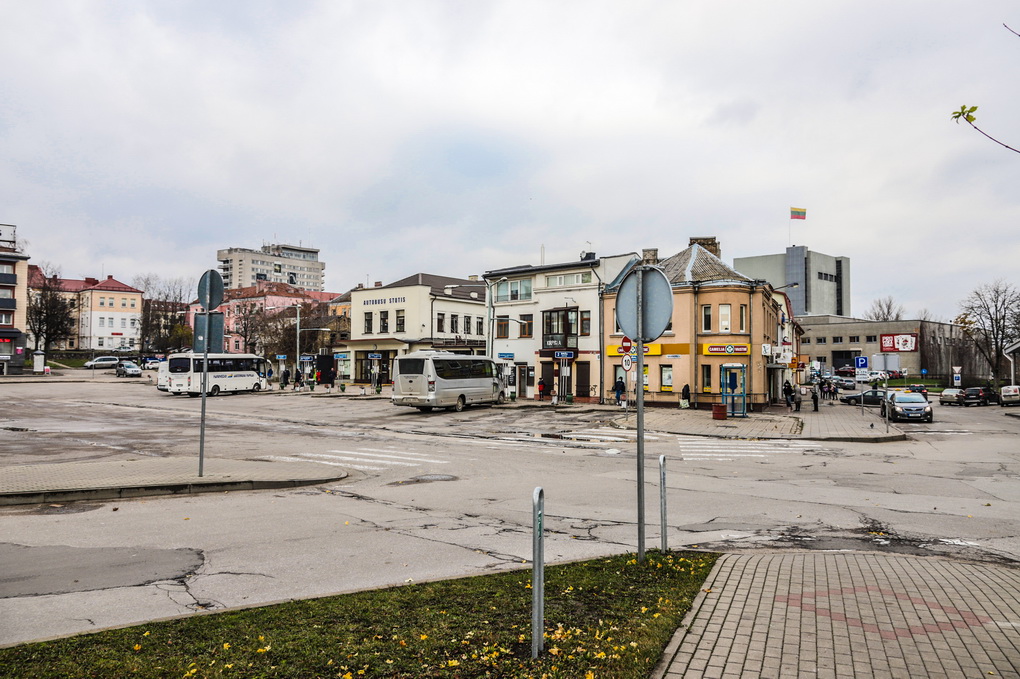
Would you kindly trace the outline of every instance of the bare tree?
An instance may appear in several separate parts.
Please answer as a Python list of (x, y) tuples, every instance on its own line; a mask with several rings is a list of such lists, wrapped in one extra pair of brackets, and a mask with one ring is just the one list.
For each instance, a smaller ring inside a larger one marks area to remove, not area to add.
[(265, 311), (256, 304), (251, 302), (236, 306), (234, 315), (232, 332), (240, 338), (244, 347), (244, 351), (248, 353), (255, 353), (265, 325)]
[(42, 349), (47, 355), (53, 343), (73, 337), (76, 330), (76, 304), (74, 300), (63, 293), (60, 281), (60, 272), (58, 268), (43, 261), (39, 266), (40, 278), (33, 282), (34, 290), (29, 295), (26, 321), (35, 343), (35, 350)]
[(891, 295), (873, 301), (870, 308), (863, 314), (863, 318), (867, 320), (882, 321), (895, 321), (902, 320), (904, 312), (904, 307), (896, 302)]
[(155, 274), (143, 274), (135, 277), (132, 281), (133, 287), (142, 290), (144, 295), (140, 327), (140, 341), (142, 348), (163, 352), (191, 344), (190, 338), (186, 343), (181, 343), (182, 333), (179, 326), (187, 327), (186, 318), (187, 305), (195, 296), (196, 285), (193, 278), (179, 277), (165, 279)]
[(1020, 291), (1014, 286), (1001, 279), (997, 279), (994, 283), (982, 285), (972, 292), (960, 305), (961, 313), (955, 322), (961, 325), (991, 370), (993, 379), (997, 383), (1002, 372), (1003, 348), (1020, 338), (1020, 328), (1017, 321), (1018, 314), (1017, 310), (1020, 306)]

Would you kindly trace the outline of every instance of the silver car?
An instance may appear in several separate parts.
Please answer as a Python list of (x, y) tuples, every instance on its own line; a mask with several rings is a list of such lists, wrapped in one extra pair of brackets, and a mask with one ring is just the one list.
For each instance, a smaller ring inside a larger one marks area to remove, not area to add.
[(116, 367), (116, 377), (141, 377), (142, 371), (138, 365), (130, 361), (123, 361)]

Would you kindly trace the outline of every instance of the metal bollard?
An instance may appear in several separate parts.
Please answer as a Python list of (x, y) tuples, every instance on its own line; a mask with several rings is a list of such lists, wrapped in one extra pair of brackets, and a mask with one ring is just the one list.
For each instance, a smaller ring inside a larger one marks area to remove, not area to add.
[(544, 649), (544, 541), (543, 537), (544, 491), (542, 487), (536, 487), (533, 496), (533, 562), (532, 585), (532, 659), (537, 658), (540, 651)]

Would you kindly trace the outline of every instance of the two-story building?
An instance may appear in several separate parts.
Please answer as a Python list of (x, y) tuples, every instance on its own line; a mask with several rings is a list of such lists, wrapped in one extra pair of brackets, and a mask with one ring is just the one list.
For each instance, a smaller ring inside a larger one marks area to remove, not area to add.
[(671, 287), (674, 302), (671, 321), (661, 337), (645, 345), (644, 374), (638, 377), (635, 370), (624, 370), (624, 334), (614, 318), (619, 282), (612, 283), (604, 293), (604, 324), (606, 363), (603, 382), (609, 386), (622, 377), (631, 392), (643, 383), (646, 404), (677, 405), (684, 386), (689, 386), (692, 407), (708, 407), (712, 404), (725, 402), (740, 414), (781, 399), (782, 379), (789, 367), (773, 360), (774, 347), (783, 347), (782, 305), (773, 295), (773, 288), (766, 281), (750, 279), (731, 268), (720, 259), (719, 246), (715, 238), (692, 238), (688, 248), (660, 262), (657, 249), (644, 249), (642, 262), (662, 267)]
[(490, 312), (493, 319), (490, 353), (493, 358), (514, 364), (511, 392), (522, 398), (537, 396), (536, 385), (541, 378), (549, 393), (580, 400), (597, 402), (604, 391), (602, 376), (602, 335), (604, 324), (601, 291), (639, 258), (631, 253), (598, 258), (595, 253), (584, 253), (578, 261), (551, 264), (523, 265), (484, 272), (483, 278), (493, 292)]
[(28, 260), (29, 256), (17, 251), (15, 225), (0, 225), (0, 375), (9, 374), (19, 374), (23, 372), (27, 357)]
[(358, 287), (350, 292), (350, 339), (337, 348), (338, 361), (351, 360), (353, 382), (384, 384), (392, 380), (390, 370), (395, 356), (423, 349), (433, 349), (466, 354), (484, 354), (486, 345), (486, 284), (475, 278), (464, 279), (423, 273), (418, 273), (386, 285), (378, 282), (372, 287)]

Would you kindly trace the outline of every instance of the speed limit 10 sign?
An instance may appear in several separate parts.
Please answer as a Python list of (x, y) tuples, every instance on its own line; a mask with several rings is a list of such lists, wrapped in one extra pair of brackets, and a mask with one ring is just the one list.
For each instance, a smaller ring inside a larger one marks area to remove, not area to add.
[(629, 372), (632, 368), (633, 364), (633, 358), (628, 354), (623, 356), (622, 361), (622, 366), (624, 370)]

